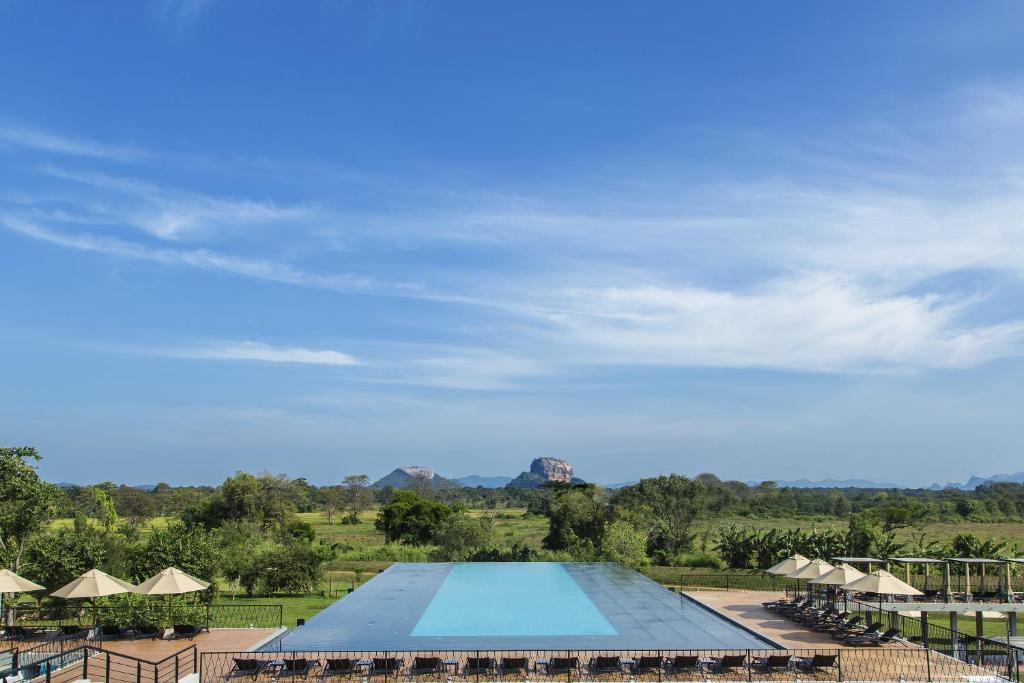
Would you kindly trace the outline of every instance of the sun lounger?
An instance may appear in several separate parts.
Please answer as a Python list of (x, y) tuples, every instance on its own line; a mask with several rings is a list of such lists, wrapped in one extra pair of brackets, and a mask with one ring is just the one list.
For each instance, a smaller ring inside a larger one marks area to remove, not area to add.
[(244, 677), (248, 677), (254, 680), (258, 678), (261, 673), (267, 669), (269, 661), (251, 658), (233, 658), (234, 666), (224, 678), (229, 679)]
[(710, 658), (707, 662), (708, 666), (714, 673), (723, 674), (728, 673), (736, 668), (745, 668), (746, 662), (746, 654), (738, 654), (736, 655), (726, 655), (719, 657)]
[(339, 677), (349, 678), (356, 673), (357, 669), (354, 661), (350, 658), (327, 658), (325, 665), (320, 674), (320, 678)]
[(630, 671), (635, 675), (656, 674), (660, 674), (663, 670), (664, 659), (659, 656), (641, 656), (633, 661), (629, 666)]
[(491, 657), (467, 657), (465, 662), (462, 667), (462, 676), (494, 676), (498, 671), (496, 660)]
[(788, 670), (792, 659), (792, 655), (770, 655), (762, 657), (758, 657), (754, 659), (754, 666), (762, 671), (770, 674), (774, 672)]
[(845, 633), (856, 628), (862, 623), (863, 619), (860, 615), (855, 615), (844, 622), (836, 624), (828, 624), (816, 627), (813, 630), (821, 632), (834, 633)]
[(404, 666), (404, 660), (399, 658), (374, 658), (370, 666), (370, 675), (398, 675)]
[(443, 676), (445, 673), (445, 665), (441, 658), (434, 656), (429, 656), (425, 657), (414, 657), (412, 666), (409, 672), (410, 676), (422, 676), (439, 675)]
[(501, 660), (499, 671), (499, 675), (503, 678), (510, 676), (522, 676), (525, 678), (529, 672), (529, 660), (525, 657), (506, 657)]
[(671, 673), (676, 674), (702, 672), (703, 666), (699, 657), (690, 655), (670, 657), (667, 661), (666, 669)]
[(125, 629), (119, 625), (114, 624), (100, 625), (100, 637), (104, 640), (114, 640), (122, 638), (127, 635), (126, 629)]
[(821, 654), (816, 654), (809, 658), (805, 657), (794, 658), (794, 665), (798, 670), (806, 673), (815, 674), (821, 673), (824, 669), (833, 669), (837, 667), (838, 654), (832, 654), (827, 655)]
[(588, 667), (590, 674), (596, 676), (604, 675), (621, 674), (623, 668), (621, 656), (597, 656), (591, 658), (589, 662)]
[(149, 638), (154, 639), (162, 636), (164, 629), (155, 625), (145, 624), (141, 624), (133, 627), (134, 635), (135, 639)]
[(891, 642), (897, 638), (899, 634), (899, 629), (892, 628), (880, 635), (876, 634), (853, 636), (843, 641), (847, 644), (861, 646), (879, 646)]
[(88, 630), (87, 628), (79, 625), (62, 625), (60, 628), (60, 635), (64, 638), (78, 638), (83, 637), (87, 634)]
[(846, 641), (851, 638), (868, 637), (873, 637), (882, 630), (882, 622), (874, 622), (864, 629), (854, 629), (840, 636), (839, 634), (832, 636), (836, 639)]
[(549, 676), (562, 676), (560, 675), (570, 676), (574, 673), (581, 673), (579, 658), (575, 657), (553, 657), (546, 663), (546, 671)]
[(292, 659), (287, 659), (283, 660), (283, 664), (277, 672), (278, 679), (285, 677), (300, 677), (304, 679), (315, 669), (320, 665), (319, 660), (311, 660), (304, 658), (296, 658)]
[(192, 640), (204, 631), (209, 631), (209, 627), (204, 625), (177, 624), (173, 626), (173, 631), (171, 635), (171, 639), (185, 638), (189, 640)]

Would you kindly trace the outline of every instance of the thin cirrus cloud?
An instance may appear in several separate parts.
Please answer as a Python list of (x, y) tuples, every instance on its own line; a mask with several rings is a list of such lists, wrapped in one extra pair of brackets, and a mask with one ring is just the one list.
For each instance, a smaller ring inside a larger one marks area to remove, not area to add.
[(0, 144), (51, 153), (120, 162), (134, 162), (145, 158), (149, 155), (141, 149), (112, 145), (90, 140), (71, 137), (33, 128), (6, 125), (0, 127)]
[(274, 346), (256, 341), (227, 341), (201, 346), (159, 350), (157, 354), (173, 357), (204, 360), (229, 361), (253, 361), (277, 363), (334, 366), (353, 366), (361, 364), (354, 356), (336, 350), (295, 347)]
[(627, 287), (569, 291), (559, 302), (574, 302), (548, 317), (556, 337), (588, 354), (592, 361), (640, 365), (724, 367), (756, 367), (822, 372), (869, 372), (919, 368), (965, 368), (1024, 354), (1024, 320), (962, 327), (956, 321), (972, 303), (961, 300), (947, 301), (937, 296), (882, 296), (826, 275), (774, 282), (743, 293), (691, 287)]

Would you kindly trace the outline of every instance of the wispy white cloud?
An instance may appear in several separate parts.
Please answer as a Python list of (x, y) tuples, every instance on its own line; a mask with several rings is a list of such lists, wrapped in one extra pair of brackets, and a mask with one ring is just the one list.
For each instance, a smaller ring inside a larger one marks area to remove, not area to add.
[(251, 230), (254, 226), (281, 223), (308, 222), (320, 215), (316, 207), (308, 205), (281, 205), (275, 202), (246, 199), (230, 199), (166, 187), (152, 182), (94, 171), (80, 171), (44, 164), (38, 169), (47, 175), (111, 192), (105, 212), (109, 221), (129, 224), (160, 239), (176, 241), (186, 238), (200, 238), (218, 235), (224, 231)]
[(0, 144), (65, 155), (85, 157), (109, 161), (126, 162), (137, 161), (148, 156), (146, 152), (136, 148), (117, 146), (86, 139), (71, 137), (33, 128), (7, 125), (0, 125)]
[(274, 346), (254, 341), (227, 341), (203, 346), (161, 350), (163, 354), (177, 357), (210, 360), (237, 361), (258, 361), (274, 363), (285, 363), (336, 366), (352, 366), (360, 364), (354, 356), (339, 351), (291, 347)]
[(416, 288), (412, 285), (381, 283), (367, 277), (348, 275), (311, 273), (279, 262), (236, 256), (205, 249), (156, 248), (110, 236), (79, 232), (71, 233), (56, 231), (18, 218), (0, 217), (0, 224), (26, 237), (77, 250), (100, 253), (116, 257), (150, 261), (167, 265), (180, 265), (215, 271), (220, 271), (251, 278), (319, 289), (347, 292), (381, 293), (399, 295), (404, 292), (413, 295)]
[(559, 312), (547, 316), (557, 339), (578, 349), (581, 357), (590, 361), (640, 365), (723, 367), (754, 367), (831, 372), (874, 372), (905, 368), (963, 368), (996, 359), (1024, 354), (1024, 320), (981, 326), (959, 326), (956, 319), (971, 303), (963, 300), (946, 301), (935, 295), (883, 296), (824, 274), (763, 284), (750, 291), (740, 292), (692, 287), (616, 287), (565, 291)]

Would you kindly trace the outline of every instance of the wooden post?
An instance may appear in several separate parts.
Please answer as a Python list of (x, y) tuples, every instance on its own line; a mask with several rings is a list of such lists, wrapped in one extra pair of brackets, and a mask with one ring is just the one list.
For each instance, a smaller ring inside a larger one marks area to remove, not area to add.
[(1007, 615), (1008, 617), (1008, 631), (1010, 636), (1017, 636), (1017, 612), (1011, 612)]
[(975, 626), (976, 634), (979, 638), (984, 636), (984, 617), (982, 611), (976, 611), (975, 614)]
[(1011, 591), (1011, 564), (1008, 560), (1004, 565), (1004, 570), (1003, 601), (1006, 602), (1010, 602), (1012, 594)]
[(950, 600), (951, 586), (950, 564), (948, 560), (943, 563), (943, 587), (944, 599), (947, 604)]
[(972, 593), (971, 588), (970, 563), (964, 563), (965, 573), (965, 592), (968, 597), (969, 602), (973, 594)]

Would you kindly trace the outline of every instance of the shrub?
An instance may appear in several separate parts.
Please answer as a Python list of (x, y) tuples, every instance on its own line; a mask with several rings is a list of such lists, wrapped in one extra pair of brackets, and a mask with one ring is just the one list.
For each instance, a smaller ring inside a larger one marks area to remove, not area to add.
[(677, 565), (685, 567), (710, 569), (718, 571), (725, 569), (725, 563), (717, 556), (707, 553), (697, 553), (693, 554), (688, 554), (680, 555), (677, 560)]

